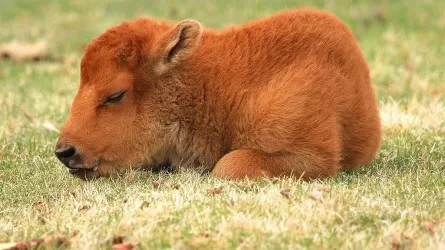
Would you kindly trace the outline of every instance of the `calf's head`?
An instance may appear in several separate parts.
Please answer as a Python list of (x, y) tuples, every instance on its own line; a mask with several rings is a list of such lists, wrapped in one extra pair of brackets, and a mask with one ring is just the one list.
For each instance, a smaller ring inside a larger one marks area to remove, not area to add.
[(133, 22), (125, 23), (107, 30), (88, 45), (81, 63), (80, 86), (72, 104), (69, 116), (61, 131), (55, 150), (56, 157), (68, 168), (69, 172), (84, 179), (89, 179), (121, 171), (126, 168), (140, 166), (149, 167), (165, 163), (168, 159), (169, 137), (175, 129), (180, 110), (178, 101), (180, 80), (180, 67), (199, 44), (202, 31), (200, 24), (192, 20), (185, 20), (173, 25), (146, 19), (139, 19)]

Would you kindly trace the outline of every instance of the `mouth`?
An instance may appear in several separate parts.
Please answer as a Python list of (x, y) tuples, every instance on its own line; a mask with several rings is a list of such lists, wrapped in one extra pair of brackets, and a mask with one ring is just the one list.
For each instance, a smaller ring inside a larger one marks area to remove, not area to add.
[(99, 168), (99, 166), (97, 165), (92, 168), (87, 169), (85, 168), (67, 168), (69, 169), (69, 173), (73, 174), (78, 173), (78, 172), (83, 170), (84, 171), (88, 171), (97, 172)]
[(99, 163), (97, 162), (95, 163), (94, 163), (92, 167), (89, 168), (85, 168), (82, 166), (77, 165), (76, 168), (68, 167), (68, 169), (69, 173), (83, 180), (89, 180), (97, 178), (100, 176), (99, 171)]
[[(79, 178), (83, 180), (91, 180), (96, 179), (100, 177), (108, 177), (112, 175), (122, 173), (126, 169), (141, 169), (137, 167), (139, 165), (125, 165), (100, 159), (98, 159), (89, 164), (79, 163), (68, 167), (69, 173), (75, 177)], [(157, 171), (167, 172), (171, 172), (167, 168), (169, 165), (164, 165), (160, 166), (162, 168)], [(149, 169), (153, 170), (152, 168)]]

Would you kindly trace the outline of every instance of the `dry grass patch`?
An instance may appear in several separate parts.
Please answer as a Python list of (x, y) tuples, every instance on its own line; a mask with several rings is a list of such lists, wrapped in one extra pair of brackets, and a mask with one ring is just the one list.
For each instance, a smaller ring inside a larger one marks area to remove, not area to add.
[(0, 18), (5, 28), (0, 34), (0, 44), (15, 40), (31, 42), (43, 39), (48, 41), (48, 53), (61, 60), (32, 63), (19, 63), (9, 60), (0, 63), (0, 244), (64, 235), (71, 249), (111, 249), (113, 244), (129, 244), (141, 249), (171, 248), (176, 249), (404, 249), (440, 249), (445, 247), (445, 191), (445, 92), (444, 21), (444, 1), (342, 1), (307, 1), (303, 4), (332, 10), (351, 26), (369, 62), (374, 85), (378, 93), (385, 138), (380, 153), (372, 165), (324, 181), (303, 182), (287, 179), (233, 182), (218, 180), (192, 172), (182, 171), (173, 175), (131, 171), (120, 176), (86, 183), (72, 178), (52, 154), (58, 129), (65, 119), (78, 84), (78, 67), (85, 44), (106, 27), (143, 14), (173, 19), (196, 18), (208, 26), (219, 26), (246, 21), (286, 7), (301, 6), (293, 1), (282, 0), (190, 2), (183, 8), (178, 8), (180, 1), (105, 1), (94, 3), (85, 0), (71, 1), (28, 1), (5, 1), (0, 9)]

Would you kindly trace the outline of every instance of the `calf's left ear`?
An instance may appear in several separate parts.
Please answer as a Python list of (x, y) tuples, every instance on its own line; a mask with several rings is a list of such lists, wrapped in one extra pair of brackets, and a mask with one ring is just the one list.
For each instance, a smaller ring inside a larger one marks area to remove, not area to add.
[(174, 27), (165, 33), (165, 35), (160, 38), (158, 50), (158, 64), (156, 68), (157, 73), (161, 75), (178, 64), (183, 60), (188, 57), (199, 44), (201, 39), (202, 31), (202, 27), (200, 23), (194, 20), (187, 19), (180, 22)]

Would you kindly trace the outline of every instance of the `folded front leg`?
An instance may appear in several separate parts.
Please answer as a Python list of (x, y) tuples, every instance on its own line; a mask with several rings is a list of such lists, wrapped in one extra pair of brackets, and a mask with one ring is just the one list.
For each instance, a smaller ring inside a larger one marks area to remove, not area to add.
[(230, 179), (242, 179), (246, 178), (253, 179), (264, 177), (281, 177), (283, 176), (297, 178), (301, 178), (306, 180), (331, 176), (334, 176), (339, 170), (338, 159), (327, 159), (323, 156), (300, 156), (290, 153), (285, 152), (281, 153), (266, 153), (250, 149), (239, 149), (231, 152), (222, 157), (217, 163), (211, 174), (212, 176)]

